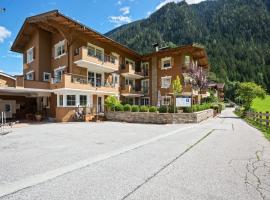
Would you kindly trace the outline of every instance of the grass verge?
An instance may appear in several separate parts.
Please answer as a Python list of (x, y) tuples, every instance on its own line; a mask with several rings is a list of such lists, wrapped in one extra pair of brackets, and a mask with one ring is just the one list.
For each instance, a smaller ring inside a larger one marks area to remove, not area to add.
[(243, 119), (249, 124), (259, 130), (264, 134), (265, 138), (267, 138), (270, 142), (270, 128), (268, 128), (259, 124), (258, 122), (248, 119), (245, 117), (243, 117), (243, 113), (239, 111), (234, 111), (235, 114), (239, 117)]

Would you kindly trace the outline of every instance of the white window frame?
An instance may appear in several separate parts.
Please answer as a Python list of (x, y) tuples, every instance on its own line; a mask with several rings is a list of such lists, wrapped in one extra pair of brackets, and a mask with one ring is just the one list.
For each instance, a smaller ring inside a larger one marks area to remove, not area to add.
[[(33, 70), (26, 73), (26, 80), (34, 80), (34, 73), (33, 75), (34, 71)], [(30, 73), (32, 75), (31, 78), (29, 77)]]
[(143, 62), (141, 66), (141, 67), (143, 70), (144, 71), (146, 64), (148, 68), (148, 73), (147, 78), (149, 75), (149, 69), (150, 71), (149, 67), (150, 69), (149, 65), (150, 66), (149, 62)]
[[(171, 76), (164, 76), (166, 77), (161, 77), (161, 88), (167, 89), (170, 88), (171, 84)], [(164, 80), (167, 80), (165, 79), (169, 79), (169, 83), (170, 81), (169, 85), (164, 85)]]
[(135, 61), (132, 60), (128, 58), (125, 58), (125, 66), (127, 63), (126, 63), (128, 60), (128, 63), (133, 64), (131, 65), (133, 66), (132, 69), (135, 70)]
[(116, 73), (112, 73), (112, 85), (115, 87), (119, 86), (120, 79), (120, 75)]
[[(172, 57), (164, 57), (166, 58), (162, 58), (161, 61), (161, 68), (162, 70), (171, 69), (172, 67)], [(165, 61), (169, 61), (170, 62), (170, 66), (168, 67), (164, 67), (164, 65)]]
[[(27, 51), (26, 60), (27, 65), (28, 64), (34, 61), (34, 47), (32, 47), (28, 49)], [(29, 56), (31, 55), (31, 57)], [(31, 51), (31, 54), (30, 53)]]
[(97, 50), (100, 50), (102, 53), (102, 60), (104, 63), (104, 56), (105, 58), (104, 49), (95, 45), (88, 42), (87, 45), (88, 48), (90, 46), (95, 49), (95, 57), (96, 55)]
[(185, 66), (190, 66), (191, 60), (191, 56), (187, 55), (185, 55), (184, 58), (184, 62)]
[[(46, 82), (50, 82), (51, 78), (51, 73), (47, 72), (43, 72), (43, 81)], [(46, 75), (50, 75), (49, 76), (48, 80), (45, 79)]]
[[(140, 103), (141, 105), (147, 105), (145, 106), (150, 105), (150, 101), (150, 97), (141, 97), (141, 99)], [(149, 103), (149, 104), (146, 104), (145, 101), (147, 98)], [(142, 101), (143, 99), (143, 104), (141, 104)]]
[[(101, 72), (87, 71), (87, 81), (90, 81), (88, 80), (89, 76), (89, 73), (93, 73), (94, 75), (94, 85), (91, 86), (93, 87), (101, 87), (105, 85), (104, 82), (104, 77), (105, 77), (104, 73)], [(101, 86), (97, 86), (97, 74), (101, 74)]]
[(144, 84), (146, 82), (148, 82), (148, 85), (147, 94), (149, 94), (149, 79), (143, 79), (145, 80), (141, 80), (141, 87), (143, 92)]
[[(63, 41), (60, 41), (56, 44), (54, 46), (54, 57), (55, 59), (59, 59), (61, 57), (66, 55), (65, 48), (65, 40), (61, 40)], [(61, 47), (61, 54), (59, 55), (57, 55), (57, 51), (58, 47)], [(64, 50), (64, 53), (62, 53), (62, 50)]]
[[(161, 97), (162, 101), (162, 105), (169, 106), (171, 104), (171, 100), (172, 100), (171, 96), (163, 96)], [(164, 102), (164, 98), (165, 100), (166, 98), (170, 99), (170, 103), (168, 103), (168, 104)]]
[[(76, 107), (77, 105), (77, 99), (76, 94), (67, 94), (66, 97), (66, 106), (69, 107)], [(67, 97), (70, 96), (75, 96), (75, 98), (74, 105), (68, 105), (68, 98)]]

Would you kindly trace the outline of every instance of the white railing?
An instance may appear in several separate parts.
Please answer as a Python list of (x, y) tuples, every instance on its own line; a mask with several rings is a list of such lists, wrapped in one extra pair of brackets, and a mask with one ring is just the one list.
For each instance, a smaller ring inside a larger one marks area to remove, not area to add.
[(0, 135), (4, 135), (9, 133), (13, 130), (11, 130), (12, 126), (12, 123), (7, 123), (6, 118), (6, 114), (5, 112), (1, 112), (0, 115), (1, 113), (0, 123), (1, 121), (0, 128)]

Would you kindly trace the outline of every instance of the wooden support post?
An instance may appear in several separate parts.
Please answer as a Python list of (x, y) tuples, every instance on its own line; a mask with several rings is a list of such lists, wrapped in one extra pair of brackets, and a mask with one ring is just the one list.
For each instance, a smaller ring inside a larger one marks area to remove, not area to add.
[(266, 125), (268, 128), (270, 123), (269, 122), (269, 111), (266, 111)]
[(262, 124), (262, 112), (259, 112), (259, 120), (261, 126)]

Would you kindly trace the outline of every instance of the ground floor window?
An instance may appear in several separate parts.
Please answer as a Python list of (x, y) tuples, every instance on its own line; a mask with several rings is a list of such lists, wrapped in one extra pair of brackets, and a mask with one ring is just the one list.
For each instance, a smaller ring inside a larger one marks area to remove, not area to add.
[(59, 106), (63, 106), (63, 95), (59, 95)]
[(163, 96), (162, 99), (162, 105), (170, 105), (171, 103), (171, 96)]
[(85, 95), (80, 95), (80, 106), (86, 106), (87, 104), (87, 96)]
[(76, 95), (67, 95), (67, 106), (75, 106), (76, 104)]
[(150, 101), (149, 97), (143, 97), (145, 98), (141, 98), (141, 105), (150, 105)]

